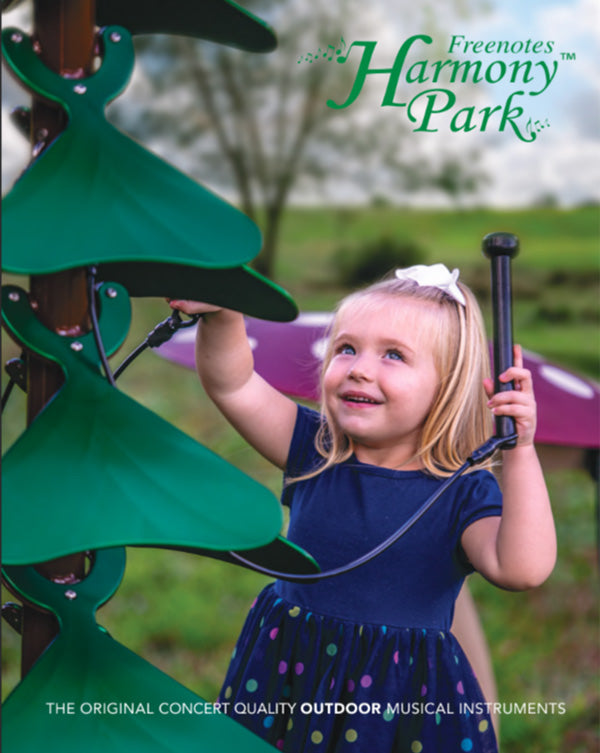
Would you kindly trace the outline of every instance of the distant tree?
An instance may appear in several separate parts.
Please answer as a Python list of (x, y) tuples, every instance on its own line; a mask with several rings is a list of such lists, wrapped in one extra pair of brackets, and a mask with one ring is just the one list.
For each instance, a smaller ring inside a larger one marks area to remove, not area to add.
[[(143, 98), (117, 100), (111, 117), (133, 135), (164, 154), (192, 176), (226, 190), (234, 187), (241, 209), (261, 226), (265, 245), (254, 266), (272, 278), (282, 216), (293, 189), (313, 192), (316, 197), (325, 178), (336, 180), (343, 194), (352, 186), (366, 196), (384, 196), (399, 189), (416, 190), (431, 186), (450, 196), (473, 189), (477, 184), (474, 154), (461, 162), (437, 152), (434, 158), (420, 153), (400, 116), (390, 117), (367, 92), (348, 109), (336, 110), (326, 106), (327, 99), (344, 102), (357, 67), (337, 64), (335, 51), (352, 42), (352, 29), (360, 28), (361, 39), (376, 39), (383, 27), (372, 10), (354, 0), (332, 0), (327, 4), (293, 0), (256, 0), (243, 5), (272, 24), (278, 39), (278, 50), (267, 54), (246, 52), (183, 37), (141, 38), (137, 44), (144, 89)], [(418, 32), (435, 32), (435, 0), (415, 4), (410, 0), (395, 0), (393, 14), (422, 24)], [(449, 0), (443, 11), (461, 13), (478, 6), (479, 0)], [(319, 48), (332, 56), (315, 57)], [(405, 40), (397, 39), (396, 48)]]

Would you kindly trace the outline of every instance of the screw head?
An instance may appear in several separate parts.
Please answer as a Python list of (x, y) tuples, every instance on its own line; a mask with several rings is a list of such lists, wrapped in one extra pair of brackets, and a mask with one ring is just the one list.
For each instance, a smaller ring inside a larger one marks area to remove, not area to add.
[(117, 297), (118, 293), (116, 289), (111, 287), (106, 290), (106, 294), (109, 298), (113, 299)]
[(11, 40), (15, 43), (20, 44), (23, 40), (23, 36), (22, 34), (18, 32), (14, 32), (11, 36)]
[(69, 589), (70, 590), (65, 591), (64, 595), (68, 600), (72, 601), (77, 598), (77, 592), (73, 590)]
[(122, 38), (120, 33), (119, 33), (115, 31), (111, 33), (110, 38), (112, 42), (116, 43), (120, 42)]
[(20, 295), (17, 291), (13, 291), (9, 293), (8, 297), (11, 302), (18, 302), (20, 299)]
[(78, 94), (82, 94), (86, 93), (87, 89), (88, 88), (84, 85), (82, 84), (78, 84), (73, 87), (73, 91)]
[(78, 341), (73, 341), (70, 346), (72, 350), (76, 352), (80, 352), (83, 348), (84, 347), (82, 343)]

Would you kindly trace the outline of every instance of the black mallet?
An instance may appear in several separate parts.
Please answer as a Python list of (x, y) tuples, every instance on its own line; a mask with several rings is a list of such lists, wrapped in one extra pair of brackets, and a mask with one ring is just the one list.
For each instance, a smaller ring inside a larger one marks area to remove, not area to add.
[[(511, 259), (517, 255), (519, 250), (519, 239), (511, 233), (496, 232), (484, 236), (482, 243), (483, 254), (491, 260), (491, 281), (493, 324), (493, 348), (494, 388), (495, 392), (511, 390), (515, 388), (513, 383), (501, 383), (498, 378), (500, 374), (513, 365), (512, 291), (511, 284)], [(516, 444), (515, 420), (509, 416), (496, 416), (496, 436), (501, 438), (506, 437), (508, 441), (502, 445), (503, 449), (513, 448)]]

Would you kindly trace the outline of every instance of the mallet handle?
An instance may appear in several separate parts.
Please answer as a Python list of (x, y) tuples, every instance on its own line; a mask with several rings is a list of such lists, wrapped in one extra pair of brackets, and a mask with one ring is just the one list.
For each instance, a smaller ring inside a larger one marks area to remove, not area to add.
[[(514, 234), (498, 232), (486, 235), (482, 240), (482, 252), (491, 260), (491, 281), (493, 324), (493, 346), (494, 388), (496, 392), (515, 389), (513, 383), (501, 383), (498, 376), (513, 365), (512, 289), (510, 260), (519, 252), (519, 240)], [(496, 435), (501, 438), (515, 435), (515, 420), (509, 416), (496, 416)], [(516, 438), (503, 445), (503, 449), (511, 448), (516, 445)]]

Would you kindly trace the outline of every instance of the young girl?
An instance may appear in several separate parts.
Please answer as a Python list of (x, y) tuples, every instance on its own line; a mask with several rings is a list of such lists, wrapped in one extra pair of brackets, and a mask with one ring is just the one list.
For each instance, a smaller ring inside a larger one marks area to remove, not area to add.
[(549, 576), (555, 561), (555, 533), (548, 495), (533, 444), (536, 414), (530, 373), (523, 368), (520, 349), (515, 347), (515, 365), (502, 375), (502, 381), (514, 381), (516, 389), (493, 395), (482, 319), (474, 296), (442, 264), (396, 271), (394, 276), (347, 297), (337, 310), (323, 364), (321, 413), (299, 406), (275, 390), (254, 371), (242, 315), (207, 304), (173, 300), (170, 305), (188, 313), (204, 313), (197, 337), (197, 368), (206, 391), (235, 428), (264, 456), (285, 471), (282, 502), (291, 508), (288, 538), (314, 555), (324, 572), (356, 559), (391, 535), (492, 432), (492, 414), (514, 416), (518, 434), (517, 448), (503, 453), (503, 496), (489, 470), (474, 470), (462, 476), (397, 543), (373, 560), (348, 573), (311, 584), (277, 581), (265, 587), (252, 607), (240, 637), (219, 700), (228, 714), (281, 750), (291, 753), (434, 753), (497, 750), (490, 715), (473, 672), (450, 629), (455, 600), (466, 575), (475, 570), (500, 587), (517, 591), (538, 586)]

